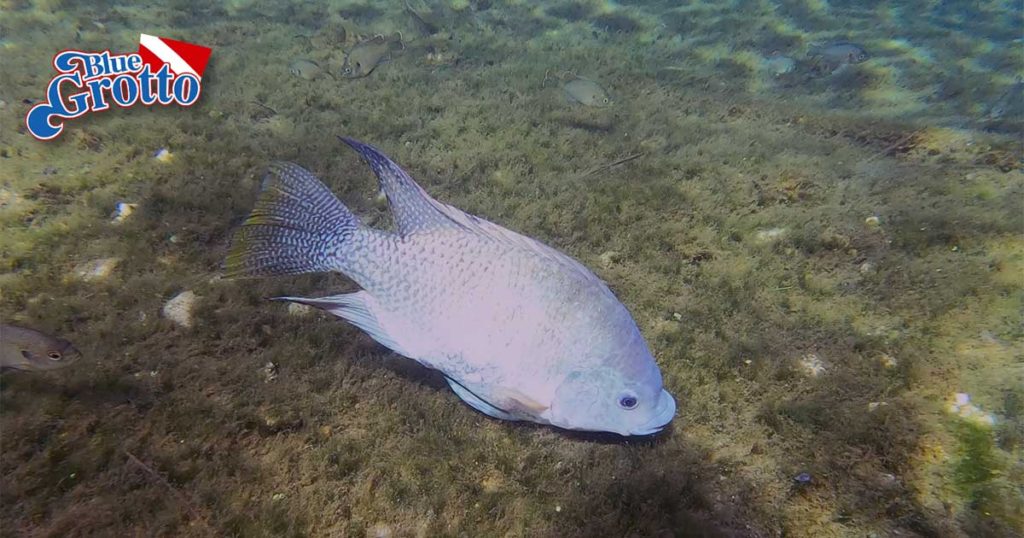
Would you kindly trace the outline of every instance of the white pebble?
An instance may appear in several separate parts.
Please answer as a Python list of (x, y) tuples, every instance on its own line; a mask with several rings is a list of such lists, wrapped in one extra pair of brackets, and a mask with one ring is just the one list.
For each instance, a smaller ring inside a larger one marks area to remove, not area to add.
[(314, 311), (313, 307), (306, 305), (292, 302), (288, 304), (287, 311), (289, 315), (298, 316), (305, 316), (310, 314)]
[(817, 377), (826, 372), (826, 368), (825, 364), (819, 356), (813, 353), (809, 353), (802, 356), (799, 361), (799, 365), (806, 375), (810, 377)]
[(183, 327), (188, 328), (192, 327), (192, 313), (195, 301), (197, 297), (194, 292), (187, 290), (177, 295), (166, 303), (162, 310), (163, 316)]
[(754, 238), (756, 242), (764, 244), (775, 242), (783, 238), (787, 235), (788, 231), (786, 228), (777, 227), (775, 228), (760, 230), (755, 233)]
[(103, 258), (79, 264), (74, 270), (73, 275), (79, 279), (86, 281), (96, 281), (104, 279), (109, 276), (120, 262), (120, 258)]

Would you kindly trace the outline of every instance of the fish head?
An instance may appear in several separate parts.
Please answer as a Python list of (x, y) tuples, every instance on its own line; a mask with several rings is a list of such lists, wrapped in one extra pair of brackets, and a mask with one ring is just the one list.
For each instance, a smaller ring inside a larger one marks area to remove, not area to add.
[(28, 370), (49, 370), (61, 368), (77, 361), (81, 358), (81, 354), (69, 341), (59, 338), (50, 338), (36, 342), (28, 342), (21, 345), (18, 350), (27, 363)]
[(556, 389), (552, 403), (544, 418), (553, 425), (567, 429), (615, 433), (625, 436), (642, 436), (656, 433), (665, 427), (674, 417), (676, 408), (675, 399), (663, 388), (661, 374), (648, 352), (642, 361), (633, 361), (633, 368), (607, 366), (573, 371), (567, 374)]
[(358, 58), (352, 58), (352, 54), (346, 55), (346, 57), (341, 70), (341, 75), (346, 78), (358, 78), (362, 76), (363, 67)]

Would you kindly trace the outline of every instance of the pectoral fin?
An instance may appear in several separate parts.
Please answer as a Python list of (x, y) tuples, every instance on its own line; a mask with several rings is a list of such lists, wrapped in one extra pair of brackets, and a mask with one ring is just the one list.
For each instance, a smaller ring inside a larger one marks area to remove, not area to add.
[(485, 401), (456, 381), (446, 376), (446, 380), (452, 389), (464, 402), (480, 412), (492, 417), (503, 420), (516, 421), (520, 419), (496, 407)]
[(497, 387), (492, 392), (494, 396), (494, 401), (503, 407), (514, 412), (517, 411), (532, 416), (536, 416), (547, 410), (550, 406), (544, 404), (524, 394), (516, 389)]

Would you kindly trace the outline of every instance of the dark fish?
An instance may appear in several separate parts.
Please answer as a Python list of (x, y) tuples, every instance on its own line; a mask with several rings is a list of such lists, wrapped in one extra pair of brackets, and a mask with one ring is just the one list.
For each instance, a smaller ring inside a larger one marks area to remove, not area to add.
[(16, 370), (39, 371), (57, 369), (68, 365), (81, 358), (81, 353), (66, 340), (48, 335), (32, 329), (6, 324), (0, 324), (0, 370)]
[(390, 60), (391, 42), (383, 36), (379, 35), (371, 39), (355, 45), (346, 56), (341, 75), (346, 78), (359, 78), (367, 76), (380, 64)]

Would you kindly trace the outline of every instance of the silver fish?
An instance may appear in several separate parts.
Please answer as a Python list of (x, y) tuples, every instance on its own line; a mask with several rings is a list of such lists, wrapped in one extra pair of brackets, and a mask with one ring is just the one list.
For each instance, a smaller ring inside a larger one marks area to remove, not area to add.
[(592, 80), (577, 76), (564, 83), (563, 90), (569, 102), (594, 107), (606, 107), (613, 104), (611, 99), (607, 93), (599, 84)]
[(612, 432), (624, 435), (648, 435), (659, 431), (672, 420), (677, 404), (663, 386), (661, 373), (632, 317), (604, 283), (577, 261), (539, 242), (434, 200), (404, 171), (376, 148), (351, 139), (342, 139), (365, 159), (376, 175), (393, 211), (397, 233), (365, 227), (314, 175), (293, 163), (272, 164), (254, 211), (235, 237), (225, 265), (228, 276), (267, 276), (338, 270), (360, 285), (363, 291), (320, 298), (284, 297), (278, 299), (319, 307), (349, 321), (391, 350), (442, 372), (455, 393), (469, 405), (488, 415), (505, 420), (524, 420), (575, 430)]
[(52, 370), (72, 364), (81, 358), (81, 353), (66, 340), (54, 337), (32, 329), (6, 324), (0, 324), (0, 370), (16, 370), (35, 371)]
[(827, 71), (834, 71), (843, 66), (853, 64), (858, 64), (866, 61), (871, 58), (865, 48), (858, 44), (850, 42), (836, 42), (824, 46), (812, 47), (809, 56), (817, 59), (821, 67)]

